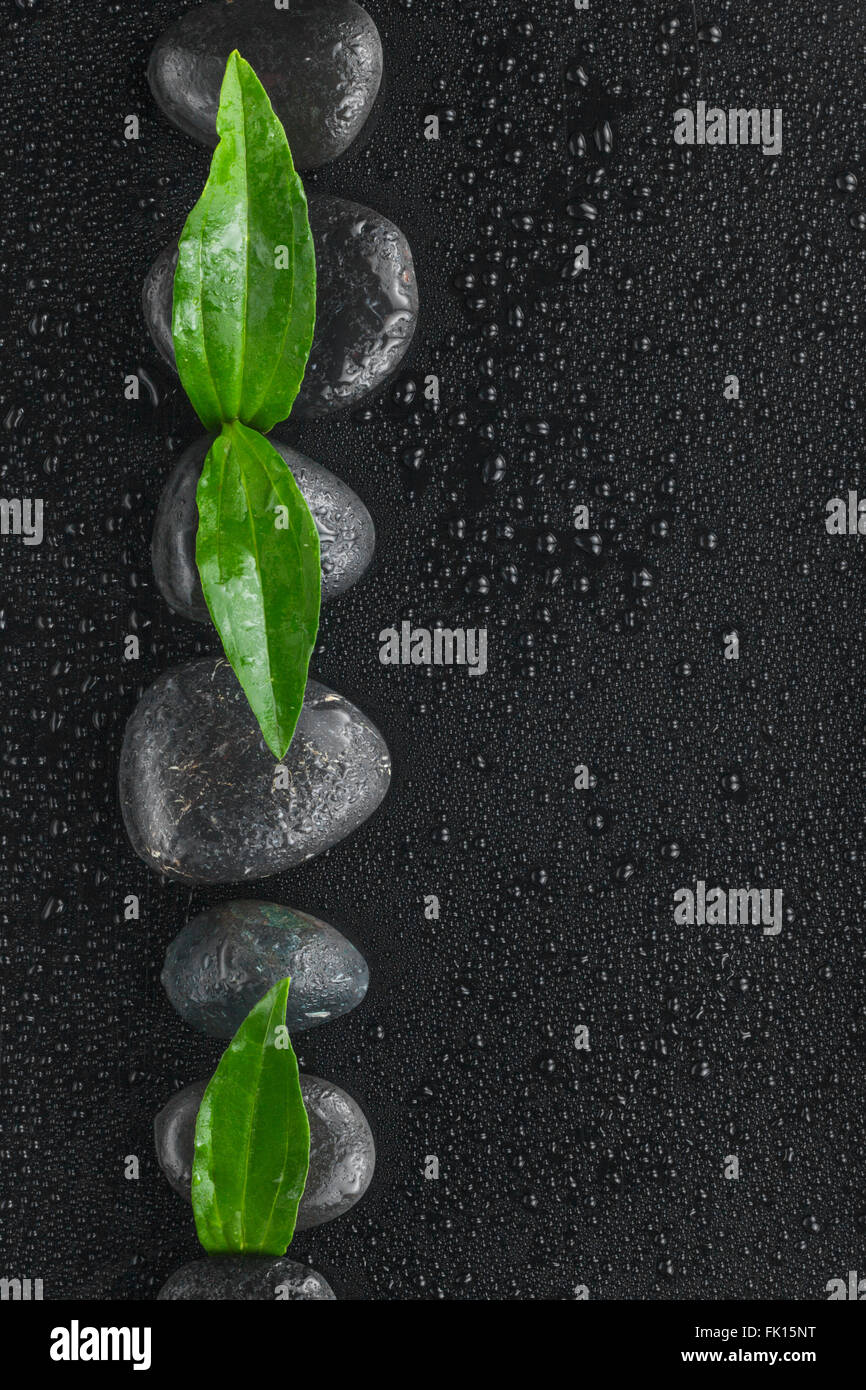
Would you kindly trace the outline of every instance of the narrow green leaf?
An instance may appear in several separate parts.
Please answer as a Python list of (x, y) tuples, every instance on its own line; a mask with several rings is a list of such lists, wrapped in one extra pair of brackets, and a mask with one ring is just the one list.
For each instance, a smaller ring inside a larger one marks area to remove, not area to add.
[(266, 438), (237, 422), (225, 425), (207, 455), (197, 488), (199, 518), (196, 555), (204, 596), (228, 658), (249, 701), (267, 743), (277, 760), (283, 757), (291, 741), (303, 701), (308, 667), (318, 628), (321, 588), (319, 537), (313, 518), (288, 466)]
[(246, 1017), (222, 1058), (204, 1094), (196, 1124), (192, 1187), (192, 1201), (199, 1241), (209, 1253), (256, 1253), (284, 1255), (292, 1237), (309, 1166), (310, 1130), (300, 1088), (297, 1060), (284, 1026), (290, 979), (278, 982)]
[(219, 139), (206, 185), (181, 234), (174, 288), (172, 331), (180, 380), (206, 428), (218, 432), (222, 423), (237, 419), (266, 433), (289, 415), (306, 367), (315, 323), (315, 257), (303, 185), (295, 171), (285, 133), (255, 72), (235, 50), (229, 58), (222, 85), (217, 124)]

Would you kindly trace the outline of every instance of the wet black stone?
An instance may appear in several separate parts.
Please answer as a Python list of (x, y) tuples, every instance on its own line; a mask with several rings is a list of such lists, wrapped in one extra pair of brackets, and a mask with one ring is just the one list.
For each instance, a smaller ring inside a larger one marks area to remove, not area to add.
[[(128, 721), (120, 757), (119, 790), (124, 823), (133, 848), (157, 872), (188, 882), (221, 883), (261, 878), (298, 865), (332, 847), (359, 826), (381, 802), (390, 784), (390, 758), (383, 737), (362, 712), (340, 695), (310, 680), (293, 740), (281, 764), (275, 764), (238, 681), (224, 657), (198, 659), (165, 672), (148, 688)], [(275, 773), (280, 765), (287, 769), (286, 786), (275, 784)]]
[[(275, 439), (270, 440), (287, 463), (313, 515), (319, 533), (322, 567), (322, 601), (326, 601), (350, 588), (365, 573), (375, 549), (375, 527), (365, 506), (349, 486), (325, 468)], [(204, 436), (182, 453), (162, 493), (156, 515), (151, 550), (155, 579), (165, 600), (176, 613), (193, 621), (210, 622), (196, 563), (195, 550), (198, 521), (196, 486), (213, 436)]]
[(298, 1229), (305, 1230), (331, 1220), (345, 1213), (361, 1199), (372, 1181), (375, 1167), (375, 1145), (367, 1120), (356, 1101), (334, 1083), (314, 1076), (301, 1074), (301, 1089), (310, 1124), (311, 1137), (310, 1168), (305, 1190), (299, 1206)]
[(287, 1027), (292, 1034), (341, 1016), (356, 1007), (366, 995), (369, 977), (366, 961), (338, 930), (314, 917), (274, 903), (236, 899), (212, 908), (188, 922), (168, 947), (161, 981), (175, 1009), (187, 1023), (214, 1037), (231, 1038), (253, 1007), (278, 980), (291, 976), (286, 1018)]
[[(411, 251), (401, 230), (381, 214), (346, 200), (316, 195), (309, 199), (310, 222), (316, 250), (317, 270), (317, 319), (312, 347), (301, 389), (291, 413), (292, 420), (316, 418), (354, 406), (384, 384), (404, 358), (414, 333), (418, 314), (418, 291)], [(171, 321), (177, 242), (162, 250), (145, 278), (142, 296), (143, 313), (154, 344), (168, 364), (175, 366)]]
[(172, 334), (173, 285), (178, 256), (178, 243), (176, 241), (161, 250), (146, 276), (142, 292), (142, 306), (145, 322), (155, 346), (164, 360), (176, 371), (176, 362)]
[(266, 1301), (335, 1300), (336, 1296), (326, 1280), (314, 1270), (285, 1257), (242, 1255), (210, 1257), (187, 1264), (173, 1273), (162, 1287), (158, 1295), (158, 1301), (184, 1300), (193, 1301)]
[(158, 1162), (172, 1189), (189, 1200), (191, 1191), (191, 1177), (194, 1154), (194, 1139), (196, 1118), (209, 1077), (191, 1083), (175, 1093), (157, 1115), (154, 1122), (154, 1139)]
[(383, 384), (403, 360), (415, 330), (418, 311), (418, 292), (411, 252), (403, 233), (384, 216), (360, 205), (336, 198), (318, 197), (311, 203), (310, 218), (320, 275), (317, 292), (317, 317), (312, 350), (293, 414), (309, 419), (352, 406)]
[(228, 56), (236, 48), (255, 70), (285, 128), (295, 165), (300, 170), (313, 169), (336, 158), (350, 146), (368, 117), (380, 85), (383, 61), (378, 29), (366, 11), (350, 0), (292, 0), (288, 8), (278, 11), (271, 0), (230, 0), (226, 3), (207, 3), (185, 14), (160, 36), (150, 59), (148, 78), (153, 96), (167, 117), (189, 136), (212, 147), (216, 144), (216, 119), (220, 89)]
[[(300, 1081), (303, 1100), (310, 1123), (310, 1165), (306, 1185), (298, 1207), (297, 1230), (306, 1230), (342, 1215), (357, 1203), (369, 1187), (375, 1168), (375, 1145), (367, 1120), (355, 1100), (332, 1082), (301, 1072)], [(204, 1079), (189, 1084), (174, 1095), (156, 1117), (154, 1124), (155, 1147), (159, 1164), (173, 1190), (189, 1201), (194, 1150), (195, 1122), (208, 1080)]]

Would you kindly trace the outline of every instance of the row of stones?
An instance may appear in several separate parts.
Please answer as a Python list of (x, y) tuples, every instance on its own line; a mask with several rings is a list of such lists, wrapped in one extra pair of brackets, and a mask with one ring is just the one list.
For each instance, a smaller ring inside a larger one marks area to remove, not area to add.
[[(358, 950), (335, 928), (309, 915), (273, 903), (239, 900), (219, 905), (188, 922), (168, 948), (161, 980), (171, 1002), (185, 1022), (215, 1038), (230, 1039), (250, 1010), (277, 980), (292, 976), (285, 1023), (293, 1035), (347, 1013), (364, 999), (369, 979), (367, 964)], [(357, 1102), (335, 1083), (301, 1073), (301, 1090), (310, 1125), (310, 1168), (298, 1212), (297, 1231), (306, 1230), (344, 1214), (366, 1193), (375, 1169), (375, 1145), (369, 1125)], [(154, 1129), (158, 1162), (173, 1189), (189, 1202), (196, 1119), (207, 1082), (206, 1077), (177, 1091), (157, 1116)], [(190, 1288), (225, 1288), (225, 1261), (206, 1261), (187, 1266), (172, 1276), (160, 1297), (188, 1297)], [(271, 1275), (282, 1270), (281, 1288), (327, 1288), (321, 1276), (291, 1261), (261, 1266)], [(237, 1296), (225, 1291), (219, 1297)]]
[[(275, 765), (230, 665), (221, 657), (193, 661), (162, 675), (144, 694), (128, 723), (120, 759), (120, 799), (129, 841), (147, 863), (166, 877), (208, 885), (258, 879), (295, 866), (337, 844), (375, 810), (389, 786), (390, 756), (380, 733), (355, 705), (310, 680), (295, 735), (284, 760)], [(254, 0), (220, 0), (185, 15), (157, 41), (148, 73), (153, 95), (170, 120), (193, 137), (213, 146), (221, 77), (230, 52), (236, 47), (257, 70), (282, 121), (298, 168), (311, 169), (343, 153), (362, 128), (375, 99), (382, 73), (381, 43), (373, 21), (353, 0), (294, 0), (290, 8)], [(250, 1009), (278, 979), (292, 975), (287, 1024), (295, 1032), (346, 1013), (365, 997), (369, 972), (361, 954), (329, 924), (277, 904), (238, 899), (189, 922), (168, 949), (162, 984), (183, 1019), (213, 1036), (230, 1038)], [(378, 213), (341, 199), (312, 196), (308, 202), (317, 260), (317, 321), (311, 356), (292, 420), (319, 418), (353, 406), (383, 383), (402, 360), (416, 326), (418, 299), (411, 252), (400, 230)], [(372, 1135), (360, 1106), (334, 1083), (303, 1074), (300, 1081), (311, 1128), (310, 1170), (296, 1227), (303, 1231), (348, 1211), (368, 1187), (376, 1160)], [(334, 597), (362, 577), (376, 540), (370, 515), (356, 494), (324, 467), (273, 440), (295, 477), (316, 522), (322, 546), (322, 600)], [(209, 622), (195, 563), (196, 487), (210, 440), (204, 437), (184, 452), (168, 481), (158, 507), (151, 554), (158, 586), (173, 611), (194, 621)], [(194, 1262), (173, 1274), (159, 1295), (163, 1299), (333, 1299), (333, 1291), (317, 1272), (284, 1258), (246, 1256)], [(195, 1123), (206, 1079), (175, 1094), (154, 1122), (158, 1160), (173, 1189), (189, 1200)], [(176, 241), (158, 256), (142, 293), (145, 318), (156, 348), (174, 368), (171, 320)]]

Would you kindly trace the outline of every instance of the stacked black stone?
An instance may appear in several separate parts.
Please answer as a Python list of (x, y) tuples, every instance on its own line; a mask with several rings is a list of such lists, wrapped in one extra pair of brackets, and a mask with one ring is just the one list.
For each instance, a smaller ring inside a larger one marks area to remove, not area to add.
[[(164, 876), (195, 884), (258, 879), (304, 862), (339, 842), (371, 814), (387, 791), (390, 774), (389, 750), (375, 726), (343, 697), (310, 680), (295, 734), (285, 758), (275, 765), (232, 668), (223, 657), (193, 661), (164, 674), (145, 692), (127, 724), (120, 761), (120, 795), (127, 834), (142, 859)], [(237, 48), (258, 74), (285, 129), (297, 169), (311, 170), (345, 153), (373, 109), (382, 74), (381, 42), (373, 20), (354, 0), (296, 0), (285, 9), (255, 0), (221, 0), (186, 13), (160, 37), (147, 74), (155, 100), (171, 121), (192, 137), (213, 147), (221, 82), (229, 54)], [(327, 923), (276, 904), (242, 899), (215, 908), (188, 923), (168, 949), (162, 983), (183, 1019), (210, 1035), (228, 1038), (277, 980), (292, 976), (286, 1024), (295, 1032), (339, 1016), (361, 1003), (369, 983), (366, 962), (350, 942)], [(404, 236), (389, 220), (361, 205), (330, 197), (311, 197), (309, 207), (317, 264), (316, 330), (307, 369), (291, 418), (323, 418), (352, 406), (381, 387), (406, 355), (417, 321), (418, 295), (411, 252)], [(311, 1127), (310, 1168), (296, 1223), (301, 1231), (343, 1214), (361, 1198), (372, 1178), (376, 1152), (368, 1122), (354, 1100), (331, 1082), (302, 1074), (301, 1088)], [(309, 506), (321, 538), (323, 600), (338, 595), (363, 576), (374, 551), (374, 526), (361, 500), (327, 469), (275, 441)], [(196, 622), (209, 621), (195, 562), (197, 482), (211, 441), (206, 437), (185, 450), (169, 479), (158, 508), (152, 550), (156, 582), (173, 611)], [(332, 1289), (318, 1273), (286, 1258), (243, 1256), (199, 1260), (175, 1272), (160, 1291), (159, 1299), (334, 1299)], [(158, 1160), (173, 1188), (189, 1200), (196, 1116), (207, 1081), (198, 1081), (177, 1092), (155, 1119)], [(174, 367), (171, 321), (177, 242), (161, 252), (144, 282), (143, 305), (147, 325), (160, 354)]]

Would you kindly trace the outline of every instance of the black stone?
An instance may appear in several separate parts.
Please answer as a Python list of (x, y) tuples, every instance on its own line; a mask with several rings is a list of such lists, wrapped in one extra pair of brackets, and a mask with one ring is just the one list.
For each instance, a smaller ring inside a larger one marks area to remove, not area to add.
[[(270, 440), (290, 468), (311, 511), (319, 533), (322, 570), (322, 598), (325, 602), (352, 586), (365, 573), (375, 547), (375, 528), (367, 509), (351, 488), (328, 470), (278, 440)], [(195, 558), (198, 512), (195, 492), (212, 436), (203, 436), (181, 455), (163, 490), (156, 515), (151, 550), (154, 575), (164, 598), (174, 612), (193, 621), (210, 622)]]
[[(312, 347), (302, 385), (290, 416), (294, 420), (318, 418), (353, 406), (383, 385), (404, 358), (414, 333), (418, 314), (418, 291), (411, 251), (402, 232), (384, 216), (351, 201), (315, 195), (308, 202), (317, 262), (317, 317)], [(155, 345), (168, 364), (175, 368), (171, 323), (177, 242), (162, 250), (145, 278), (142, 296), (144, 318)]]
[(404, 234), (384, 216), (360, 205), (336, 198), (318, 197), (311, 203), (310, 217), (319, 271), (316, 326), (310, 357), (293, 414), (310, 419), (353, 406), (382, 385), (397, 368), (408, 350), (417, 323), (418, 295), (412, 255)]
[(354, 1099), (334, 1083), (314, 1076), (301, 1074), (301, 1089), (311, 1131), (310, 1170), (298, 1214), (298, 1230), (305, 1230), (331, 1220), (345, 1213), (357, 1203), (368, 1189), (375, 1170), (375, 1145), (369, 1125), (360, 1107)]
[[(188, 882), (221, 883), (261, 878), (298, 865), (336, 845), (368, 817), (384, 797), (390, 780), (390, 758), (383, 737), (365, 715), (345, 698), (310, 680), (293, 740), (281, 764), (274, 761), (235, 674), (223, 656), (195, 660), (165, 672), (148, 688), (128, 721), (120, 757), (119, 792), (125, 826), (134, 850), (157, 872)], [(274, 779), (281, 765), (289, 775)]]
[(314, 917), (271, 902), (236, 900), (215, 906), (187, 923), (168, 947), (161, 979), (169, 999), (185, 1022), (214, 1037), (231, 1038), (253, 1007), (278, 980), (291, 977), (285, 1025), (292, 1034), (339, 1017), (356, 1007), (366, 994), (370, 975), (364, 958), (338, 930)]
[(266, 1301), (335, 1300), (336, 1296), (327, 1281), (315, 1271), (286, 1257), (247, 1255), (210, 1257), (187, 1264), (173, 1273), (162, 1287), (158, 1295), (158, 1301), (184, 1300), (193, 1301)]
[(171, 121), (191, 137), (213, 148), (217, 141), (216, 120), (221, 85), (229, 55), (236, 48), (256, 72), (284, 126), (297, 170), (313, 169), (336, 158), (350, 146), (367, 119), (379, 89), (383, 64), (380, 37), (371, 16), (351, 0), (292, 0), (288, 8), (278, 10), (272, 0), (229, 0), (225, 3), (207, 3), (187, 13), (168, 28), (157, 41), (150, 60), (148, 78), (155, 101)]
[[(356, 1101), (334, 1083), (301, 1072), (300, 1078), (301, 1092), (310, 1123), (310, 1166), (305, 1188), (298, 1207), (297, 1231), (307, 1230), (342, 1215), (357, 1203), (369, 1187), (375, 1168), (375, 1145), (368, 1123)], [(208, 1081), (201, 1080), (189, 1084), (175, 1094), (158, 1114), (154, 1123), (155, 1146), (159, 1164), (173, 1190), (190, 1201), (196, 1118)]]
[(142, 292), (142, 306), (145, 322), (155, 346), (166, 363), (177, 371), (172, 332), (173, 286), (178, 257), (178, 243), (176, 239), (172, 244), (163, 248), (150, 268), (145, 279)]
[(195, 1128), (197, 1115), (209, 1078), (190, 1083), (176, 1092), (156, 1116), (154, 1123), (154, 1139), (158, 1162), (172, 1189), (190, 1201)]

